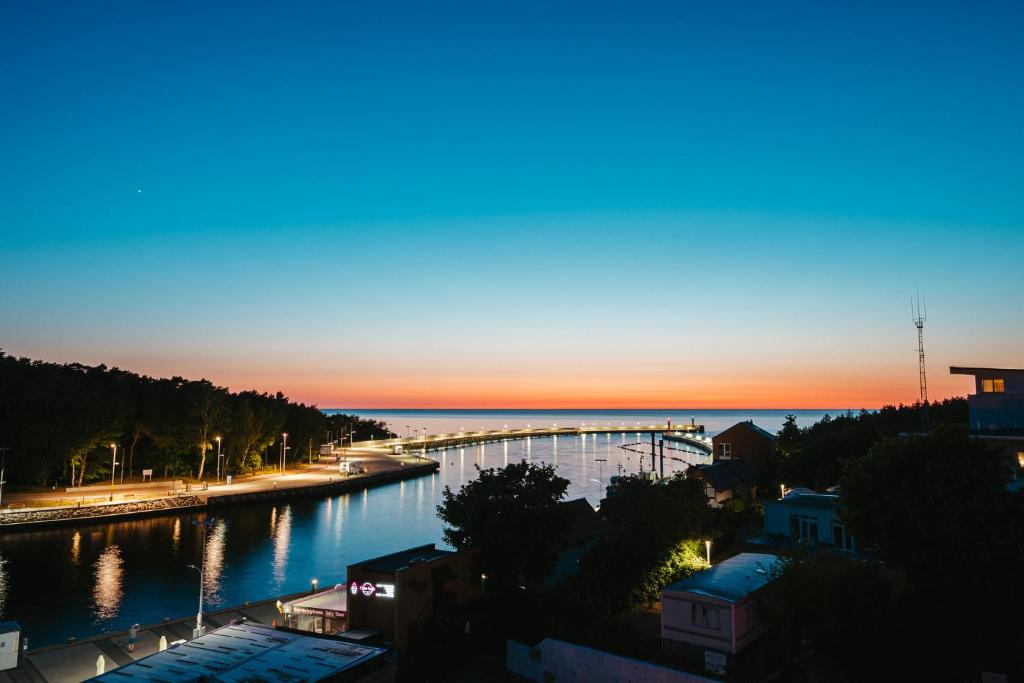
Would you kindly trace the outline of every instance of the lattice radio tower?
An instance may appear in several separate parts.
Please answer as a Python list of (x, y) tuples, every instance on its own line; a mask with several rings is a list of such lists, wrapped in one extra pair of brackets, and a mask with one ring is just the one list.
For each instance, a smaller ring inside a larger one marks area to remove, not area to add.
[(921, 426), (924, 431), (928, 432), (928, 376), (925, 371), (925, 322), (928, 318), (928, 301), (922, 306), (920, 291), (915, 300), (910, 298), (910, 318), (913, 323), (913, 327), (918, 328), (918, 378), (921, 394)]
[(917, 328), (918, 336), (919, 374), (919, 383), (920, 401), (923, 408), (927, 405), (928, 400), (924, 344), (923, 341), (923, 330), (924, 324), (927, 319), (927, 314), (926, 301), (923, 306), (919, 293), (918, 293), (915, 300), (911, 299), (912, 321)]

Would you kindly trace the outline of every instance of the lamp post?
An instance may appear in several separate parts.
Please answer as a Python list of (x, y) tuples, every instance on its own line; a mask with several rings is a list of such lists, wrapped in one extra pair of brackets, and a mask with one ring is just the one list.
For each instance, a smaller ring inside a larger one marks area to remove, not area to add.
[(0, 447), (0, 453), (2, 453), (2, 463), (0, 463), (0, 503), (2, 503), (2, 499), (3, 485), (6, 483), (5, 478), (5, 468), (6, 454), (10, 447)]
[(712, 544), (711, 540), (706, 540), (705, 543), (706, 546), (707, 560), (709, 567), (711, 564), (711, 544)]
[(192, 563), (188, 567), (197, 571), (200, 577), (199, 585), (198, 608), (196, 619), (196, 625), (193, 631), (193, 639), (197, 638), (205, 634), (205, 628), (203, 625), (203, 605), (205, 574), (205, 562), (207, 537), (208, 531), (214, 527), (217, 522), (213, 517), (201, 522), (192, 519), (192, 524), (202, 527), (201, 531), (202, 535), (202, 553), (200, 565), (198, 567)]
[(115, 443), (111, 443), (110, 445), (112, 449), (112, 463), (111, 484), (111, 488), (110, 492), (109, 501), (113, 502), (113, 498), (115, 482), (116, 464), (117, 466), (116, 456), (117, 446)]
[(281, 448), (280, 469), (282, 473), (285, 471), (286, 461), (287, 440), (288, 434), (286, 433), (282, 433), (283, 439)]
[(221, 452), (221, 448), (222, 436), (216, 436), (215, 440), (217, 443), (217, 480), (219, 484), (221, 477), (221, 460), (222, 456)]

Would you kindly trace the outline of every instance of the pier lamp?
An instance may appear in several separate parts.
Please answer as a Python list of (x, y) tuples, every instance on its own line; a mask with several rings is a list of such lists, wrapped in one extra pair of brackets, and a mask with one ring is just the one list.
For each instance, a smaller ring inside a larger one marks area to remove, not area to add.
[(111, 487), (109, 499), (112, 503), (113, 499), (115, 482), (115, 475), (117, 463), (116, 458), (117, 444), (111, 442), (110, 446), (112, 449), (112, 459), (111, 482)]
[(311, 578), (311, 588), (313, 593), (316, 593), (318, 584), (318, 580), (317, 578), (313, 578), (312, 580)]
[(217, 443), (217, 481), (219, 482), (221, 478), (221, 460), (222, 456), (221, 451), (221, 447), (222, 437), (218, 435), (214, 438)]

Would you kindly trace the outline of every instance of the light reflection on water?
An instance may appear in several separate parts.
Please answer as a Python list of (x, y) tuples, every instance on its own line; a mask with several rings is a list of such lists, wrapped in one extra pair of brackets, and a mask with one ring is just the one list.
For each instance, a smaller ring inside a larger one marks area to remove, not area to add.
[(121, 554), (120, 548), (116, 545), (108, 545), (96, 561), (94, 570), (95, 582), (93, 593), (95, 609), (94, 616), (97, 621), (109, 620), (117, 616), (123, 596), (124, 563)]
[[(476, 475), (476, 468), (498, 467), (522, 460), (555, 463), (556, 448), (559, 474), (571, 480), (568, 498), (586, 497), (595, 504), (603, 497), (608, 478), (619, 470), (636, 471), (638, 454), (619, 449), (621, 443), (641, 441), (643, 437), (619, 434), (611, 438), (589, 436), (585, 439), (578, 437), (541, 438), (477, 445), (429, 454), (442, 463), (438, 474), (319, 500), (297, 500), (287, 505), (262, 505), (224, 510), (207, 538), (204, 598), (211, 609), (305, 590), (314, 575), (325, 586), (342, 581), (348, 564), (423, 543), (442, 543), (442, 530), (435, 511), (445, 486), (455, 489)], [(65, 528), (0, 536), (0, 594), (2, 617), (18, 620), (36, 645), (44, 645), (139, 623), (157, 623), (164, 617), (186, 616), (194, 610), (197, 577), (186, 565), (201, 563), (202, 531), (187, 514), (69, 529)], [(55, 562), (47, 550), (63, 546), (72, 561)], [(676, 463), (666, 461), (666, 472), (674, 471)]]

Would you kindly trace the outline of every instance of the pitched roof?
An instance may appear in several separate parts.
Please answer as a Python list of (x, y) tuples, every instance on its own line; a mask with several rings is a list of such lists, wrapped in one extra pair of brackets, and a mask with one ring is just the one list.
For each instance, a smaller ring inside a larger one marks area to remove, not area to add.
[(776, 436), (770, 432), (754, 424), (752, 420), (746, 420), (737, 423), (719, 433), (712, 438), (716, 439), (734, 429), (743, 428), (747, 429), (758, 435), (769, 439), (774, 442), (776, 440)]
[(779, 557), (773, 554), (751, 553), (741, 553), (707, 569), (664, 587), (663, 592), (682, 592), (711, 597), (731, 603), (735, 603), (769, 583), (774, 577), (774, 571), (781, 566)]
[(603, 523), (599, 515), (585, 498), (580, 498), (560, 503), (573, 514), (573, 518), (567, 539), (567, 545), (574, 545), (587, 542), (600, 536), (603, 531)]
[(725, 491), (736, 487), (741, 483), (740, 479), (724, 461), (720, 461), (709, 465), (702, 465), (695, 467), (699, 472), (701, 477), (717, 491)]
[(821, 509), (838, 509), (839, 505), (839, 497), (835, 494), (820, 494), (790, 493), (785, 498), (773, 502), (788, 506)]

